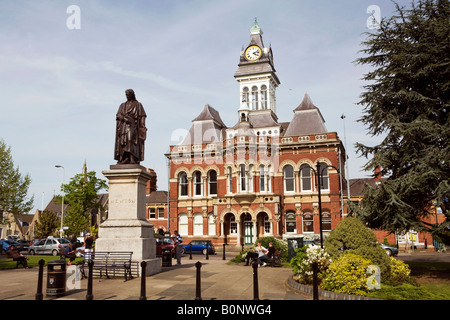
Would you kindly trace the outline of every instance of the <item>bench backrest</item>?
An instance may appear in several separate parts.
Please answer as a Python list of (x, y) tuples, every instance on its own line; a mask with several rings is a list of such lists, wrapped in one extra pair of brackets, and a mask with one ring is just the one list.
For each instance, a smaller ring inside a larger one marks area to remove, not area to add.
[(105, 264), (114, 264), (118, 262), (121, 263), (121, 262), (126, 263), (131, 263), (131, 260), (133, 252), (104, 252), (99, 251), (95, 252), (90, 253), (90, 260), (94, 260), (94, 265)]

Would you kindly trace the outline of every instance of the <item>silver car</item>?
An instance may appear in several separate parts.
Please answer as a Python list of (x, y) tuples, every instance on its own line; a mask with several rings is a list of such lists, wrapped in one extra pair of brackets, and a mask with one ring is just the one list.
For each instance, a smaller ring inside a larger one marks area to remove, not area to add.
[(58, 238), (48, 237), (37, 242), (32, 245), (28, 248), (28, 253), (31, 255), (39, 255), (50, 254), (56, 256), (62, 254), (67, 246), (69, 245), (70, 241), (62, 238)]
[(396, 247), (390, 246), (382, 243), (381, 246), (386, 252), (389, 256), (396, 256), (398, 253), (398, 248)]

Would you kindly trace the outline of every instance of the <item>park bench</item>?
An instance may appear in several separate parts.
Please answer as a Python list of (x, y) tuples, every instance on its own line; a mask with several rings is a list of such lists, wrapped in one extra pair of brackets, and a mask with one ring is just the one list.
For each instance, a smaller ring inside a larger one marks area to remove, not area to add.
[(2, 259), (0, 259), (0, 262), (10, 262), (15, 261), (16, 263), (16, 267), (17, 269), (19, 265), (22, 265), (24, 268), (25, 266), (22, 260), (14, 260), (10, 254), (8, 253), (10, 252), (5, 252), (6, 258)]
[(272, 256), (272, 257), (266, 260), (266, 263), (271, 265), (273, 267), (277, 266), (281, 266), (281, 260), (282, 254), (281, 250), (276, 250)]
[(116, 277), (116, 271), (118, 271), (117, 275), (118, 274), (123, 274), (125, 281), (129, 279), (133, 279), (132, 270), (132, 261), (131, 261), (133, 252), (126, 252), (122, 251), (112, 252), (105, 252), (98, 251), (90, 253), (90, 260), (86, 259), (76, 264), (79, 266), (82, 278), (87, 278), (88, 270), (88, 262), (93, 260), (93, 272), (99, 273), (100, 279), (101, 279), (104, 273), (107, 278)]

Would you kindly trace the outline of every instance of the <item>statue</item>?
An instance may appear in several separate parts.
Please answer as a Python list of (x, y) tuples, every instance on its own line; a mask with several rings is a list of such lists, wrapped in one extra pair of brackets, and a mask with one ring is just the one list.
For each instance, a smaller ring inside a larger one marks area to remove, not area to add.
[(138, 164), (144, 160), (144, 146), (146, 137), (147, 129), (145, 126), (146, 113), (141, 103), (136, 100), (134, 91), (131, 89), (125, 90), (127, 101), (121, 104), (116, 115), (116, 134), (114, 160), (117, 160), (117, 164)]

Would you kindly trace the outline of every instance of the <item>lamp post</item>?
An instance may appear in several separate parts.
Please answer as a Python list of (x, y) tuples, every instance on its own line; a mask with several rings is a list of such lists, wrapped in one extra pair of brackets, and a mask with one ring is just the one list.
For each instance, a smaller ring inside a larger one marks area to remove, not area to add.
[(63, 170), (63, 175), (62, 192), (62, 197), (61, 214), (61, 221), (60, 236), (62, 239), (63, 233), (63, 226), (64, 208), (64, 189), (65, 173), (65, 169), (63, 166), (59, 165), (55, 165), (56, 168), (62, 168)]
[(318, 161), (317, 160), (316, 166), (316, 170), (312, 168), (311, 168), (315, 173), (317, 177), (318, 195), (319, 212), (320, 234), (320, 240), (322, 250), (323, 248), (323, 238), (322, 219), (322, 215), (321, 194), (321, 181), (323, 170), (329, 167), (331, 167), (335, 169), (339, 174), (339, 169), (331, 165), (326, 165), (321, 168), (320, 162)]

